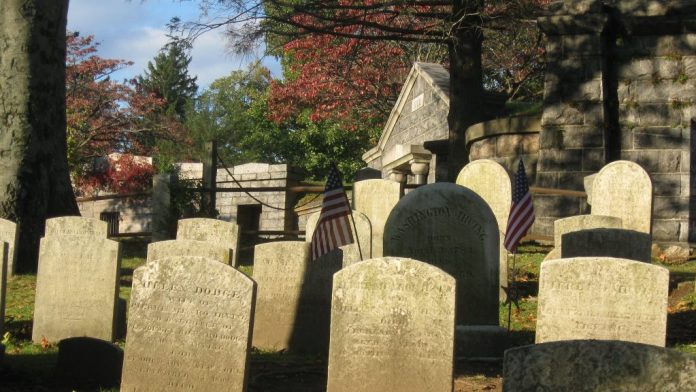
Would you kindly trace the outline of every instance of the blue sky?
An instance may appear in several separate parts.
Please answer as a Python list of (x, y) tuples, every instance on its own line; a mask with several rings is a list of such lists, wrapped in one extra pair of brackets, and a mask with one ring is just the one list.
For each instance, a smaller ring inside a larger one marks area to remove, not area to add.
[[(68, 16), (68, 31), (79, 31), (82, 36), (93, 35), (100, 44), (98, 53), (99, 57), (133, 61), (134, 65), (123, 70), (113, 76), (114, 79), (131, 78), (142, 73), (148, 64), (167, 41), (167, 30), (166, 25), (174, 15), (184, 20), (197, 20), (199, 13), (197, 1), (182, 0), (70, 0)], [(195, 43), (191, 53), (192, 61), (189, 67), (189, 73), (198, 77), (199, 92), (217, 78), (224, 76), (237, 69), (244, 69), (248, 63), (256, 58), (254, 54), (242, 57), (232, 54), (227, 48), (225, 39), (221, 31), (212, 31), (201, 36)], [(280, 77), (280, 68), (276, 61), (267, 57), (264, 62), (272, 71), (275, 77)]]

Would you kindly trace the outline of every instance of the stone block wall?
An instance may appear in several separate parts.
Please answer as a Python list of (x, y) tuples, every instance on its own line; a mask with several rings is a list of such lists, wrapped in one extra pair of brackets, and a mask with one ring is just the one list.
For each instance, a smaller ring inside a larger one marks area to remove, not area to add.
[[(294, 194), (284, 191), (275, 192), (234, 192), (218, 193), (216, 203), (221, 219), (237, 222), (237, 207), (241, 205), (260, 205), (259, 201), (279, 209), (272, 208), (263, 204), (261, 208), (261, 214), (259, 224), (259, 230), (290, 230), (297, 229), (297, 224), (293, 210), (295, 199)], [(299, 173), (285, 164), (274, 164), (250, 163), (229, 168), (230, 172), (242, 187), (285, 187), (293, 184), (301, 178)], [(232, 179), (225, 169), (217, 169), (217, 187), (222, 188), (234, 188), (239, 187)]]
[(143, 196), (123, 198), (117, 198), (105, 200), (85, 201), (78, 200), (78, 206), (81, 216), (89, 218), (99, 219), (102, 212), (119, 212), (119, 233), (139, 233), (151, 231), (152, 215), (152, 196)]
[(617, 65), (619, 120), (621, 132), (620, 158), (638, 163), (650, 173), (654, 189), (653, 224), (653, 238), (658, 241), (673, 242), (696, 242), (689, 223), (694, 221), (691, 210), (692, 201), (690, 173), (692, 169), (690, 154), (692, 147), (691, 122), (696, 112), (696, 34), (684, 33), (657, 36), (653, 35), (655, 30), (638, 30), (634, 35), (621, 40), (617, 46)]

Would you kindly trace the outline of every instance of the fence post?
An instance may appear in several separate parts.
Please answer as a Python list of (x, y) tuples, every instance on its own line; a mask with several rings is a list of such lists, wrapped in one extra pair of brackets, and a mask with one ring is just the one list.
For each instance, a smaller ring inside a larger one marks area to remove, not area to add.
[(209, 190), (208, 194), (203, 197), (203, 207), (211, 218), (216, 218), (216, 188), (217, 166), (217, 146), (216, 141), (211, 141), (205, 144), (206, 152), (205, 159), (203, 163), (203, 187)]

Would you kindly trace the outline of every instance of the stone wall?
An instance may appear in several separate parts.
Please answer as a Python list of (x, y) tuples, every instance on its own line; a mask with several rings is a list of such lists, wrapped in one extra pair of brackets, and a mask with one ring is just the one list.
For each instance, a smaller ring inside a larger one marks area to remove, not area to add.
[(99, 219), (102, 212), (119, 212), (119, 233), (139, 233), (151, 231), (152, 215), (152, 197), (149, 195), (141, 196), (103, 200), (89, 201), (78, 201), (78, 206), (82, 217)]
[[(539, 19), (539, 25), (547, 36), (547, 73), (545, 79), (544, 104), (536, 185), (542, 187), (583, 190), (583, 177), (596, 172), (607, 163), (621, 159), (637, 162), (650, 173), (654, 183), (653, 239), (660, 242), (682, 242), (693, 241), (690, 231), (691, 213), (691, 123), (696, 103), (696, 27), (691, 22), (696, 12), (693, 2), (566, 0), (557, 15)], [(537, 209), (537, 229), (546, 234), (551, 232), (553, 219), (588, 212), (582, 201), (554, 196), (543, 196), (535, 201)]]
[[(243, 192), (234, 192), (218, 193), (216, 203), (221, 219), (229, 221), (236, 222), (238, 206), (251, 205), (260, 205), (259, 200), (267, 205), (262, 205), (259, 223), (259, 230), (290, 230), (297, 229), (297, 224), (293, 210), (295, 199), (294, 194), (283, 191), (276, 192), (250, 192), (249, 195)], [(258, 163), (250, 163), (229, 168), (229, 170), (242, 187), (283, 187), (294, 184), (300, 178), (300, 174), (286, 164), (278, 164), (274, 165)], [(217, 188), (235, 188), (239, 186), (234, 182), (225, 169), (217, 169)]]

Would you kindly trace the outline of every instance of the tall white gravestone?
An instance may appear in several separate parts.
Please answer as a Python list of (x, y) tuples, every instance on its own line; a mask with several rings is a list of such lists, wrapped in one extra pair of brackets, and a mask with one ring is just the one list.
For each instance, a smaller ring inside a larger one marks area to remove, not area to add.
[(13, 276), (16, 271), (16, 255), (15, 251), (18, 238), (18, 233), (17, 226), (14, 222), (0, 218), (0, 242), (6, 242), (8, 245), (8, 260), (6, 270), (7, 276), (9, 277)]
[[(358, 261), (365, 260), (372, 258), (372, 231), (370, 222), (366, 215), (358, 211), (353, 210), (352, 218), (350, 218), (350, 229), (356, 242), (340, 247), (343, 250), (344, 264), (351, 264)], [(305, 238), (306, 242), (311, 242), (321, 211), (310, 215), (307, 220), (306, 225), (306, 234)], [(354, 221), (355, 227), (352, 226)], [(358, 242), (360, 246), (358, 249)]]
[(371, 225), (372, 237), (372, 242), (371, 247), (372, 257), (381, 257), (384, 255), (383, 250), (383, 240), (385, 224), (390, 213), (401, 197), (401, 184), (390, 180), (373, 179), (355, 182), (353, 188), (353, 209), (361, 212), (367, 217)]
[(502, 165), (492, 160), (484, 159), (480, 159), (469, 163), (461, 170), (456, 180), (456, 184), (461, 185), (475, 192), (488, 203), (496, 218), (500, 235), (499, 243), (500, 253), (499, 281), (501, 286), (500, 295), (500, 299), (503, 300), (506, 294), (502, 287), (507, 287), (508, 279), (507, 251), (504, 247), (504, 238), (512, 200), (512, 181), (509, 173)]
[(239, 245), (239, 226), (235, 223), (215, 219), (205, 218), (190, 218), (178, 220), (177, 229), (176, 240), (191, 240), (208, 242), (220, 247), (232, 249), (232, 266), (236, 267), (238, 265)]

